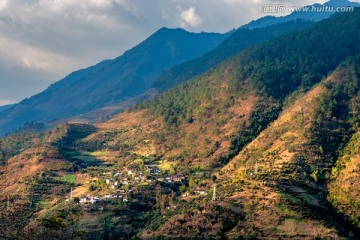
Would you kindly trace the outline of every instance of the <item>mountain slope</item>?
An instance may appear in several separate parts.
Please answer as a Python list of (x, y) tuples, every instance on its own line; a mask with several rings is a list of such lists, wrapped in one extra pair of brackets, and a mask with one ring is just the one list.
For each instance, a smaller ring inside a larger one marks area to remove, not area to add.
[[(337, 168), (335, 166), (336, 159), (353, 134), (354, 121), (358, 121), (351, 113), (350, 105), (359, 95), (360, 86), (359, 57), (345, 62), (336, 71), (306, 94), (300, 94), (295, 102), (286, 107), (277, 119), (253, 141), (240, 152), (224, 170), (227, 176), (236, 173), (231, 176), (239, 181), (253, 182), (266, 182), (268, 187), (272, 188), (272, 191), (283, 194), (284, 205), (308, 218), (313, 220), (322, 219), (325, 225), (335, 227), (344, 237), (351, 231), (356, 231), (355, 223), (357, 224), (356, 213), (360, 210), (356, 205), (355, 196), (359, 188), (349, 183), (356, 180), (356, 171), (349, 180), (342, 183), (353, 188), (353, 195), (349, 192), (340, 193), (344, 188), (333, 188), (344, 177), (343, 173), (336, 178), (337, 174), (333, 174), (335, 180), (330, 187), (331, 196), (339, 206), (342, 212), (346, 212), (344, 205), (349, 205), (345, 218), (332, 208), (326, 197), (328, 191), (327, 184), (331, 179), (329, 177), (331, 172), (335, 173), (335, 169), (340, 169), (343, 160), (340, 160)], [(346, 150), (350, 149), (357, 150), (350, 146), (357, 143), (355, 134)], [(342, 198), (348, 194), (349, 201), (342, 201)], [(356, 158), (355, 159), (352, 166), (356, 166)], [(354, 221), (354, 226), (350, 222), (350, 218)], [(350, 154), (356, 156), (356, 151)]]
[(359, 130), (351, 139), (338, 160), (335, 167), (331, 170), (331, 181), (329, 185), (329, 199), (332, 204), (342, 213), (348, 217), (359, 229), (360, 226), (360, 205), (358, 197), (360, 194), (359, 184), (360, 174), (360, 157), (359, 153), (360, 147)]
[(80, 70), (71, 74), (62, 80), (52, 85), (45, 91), (21, 102), (6, 111), (2, 111), (0, 115), (0, 136), (28, 121), (48, 122), (54, 120), (88, 112), (94, 109), (107, 105), (121, 102), (138, 95), (148, 90), (154, 79), (163, 71), (168, 68), (203, 54), (215, 47), (227, 36), (226, 34), (204, 33), (190, 33), (180, 29), (170, 29), (162, 28), (137, 46), (126, 52), (121, 56), (113, 60), (108, 60), (86, 69)]
[[(302, 29), (310, 26), (313, 22), (306, 22), (299, 20), (261, 29), (252, 30), (242, 29), (237, 30), (215, 49), (198, 58), (195, 59), (176, 66), (164, 72), (155, 81), (152, 85), (152, 89), (141, 95), (127, 101), (119, 104), (108, 106), (95, 110), (89, 113), (78, 115), (65, 120), (73, 121), (88, 122), (102, 121), (110, 116), (113, 116), (117, 113), (143, 100), (151, 99), (156, 95), (158, 91), (163, 91), (180, 84), (184, 81), (188, 80), (195, 76), (200, 74), (213, 67), (221, 61), (234, 55), (242, 49), (280, 35)], [(51, 123), (52, 126), (55, 123)]]
[(166, 90), (205, 72), (218, 64), (222, 61), (234, 55), (245, 48), (265, 41), (281, 35), (299, 30), (311, 26), (313, 22), (298, 20), (279, 24), (261, 29), (250, 30), (241, 28), (232, 33), (228, 38), (217, 47), (208, 53), (200, 57), (176, 66), (166, 71), (158, 77), (152, 85), (155, 88), (160, 91)]
[(324, 7), (344, 7), (348, 6), (355, 7), (360, 7), (359, 3), (347, 1), (347, 0), (338, 1), (333, 0), (322, 4), (324, 5), (317, 4), (306, 7), (306, 10), (298, 11), (294, 12), (289, 15), (282, 17), (267, 16), (251, 22), (243, 26), (237, 30), (228, 38), (216, 48), (205, 55), (174, 67), (166, 71), (156, 79), (152, 86), (160, 91), (163, 91), (171, 88), (204, 72), (213, 67), (222, 61), (234, 55), (238, 52), (245, 48), (265, 41), (281, 35), (299, 30), (311, 26), (314, 21), (319, 21), (327, 18), (335, 12), (323, 11), (319, 12), (317, 11), (307, 10), (313, 7), (317, 9), (321, 9)]

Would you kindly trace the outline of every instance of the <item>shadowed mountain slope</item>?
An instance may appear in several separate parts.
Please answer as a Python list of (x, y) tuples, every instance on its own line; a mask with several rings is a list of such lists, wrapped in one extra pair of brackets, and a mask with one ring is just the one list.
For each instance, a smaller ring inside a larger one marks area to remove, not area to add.
[(126, 52), (121, 56), (113, 60), (106, 60), (94, 66), (74, 72), (65, 78), (53, 84), (46, 90), (13, 106), (5, 111), (0, 112), (0, 136), (16, 128), (29, 121), (47, 122), (76, 115), (81, 113), (85, 113), (100, 107), (125, 101), (148, 90), (154, 79), (160, 75), (164, 70), (175, 65), (202, 55), (215, 47), (227, 37), (227, 34), (204, 33), (190, 33), (180, 29), (170, 29), (162, 28), (137, 46)]

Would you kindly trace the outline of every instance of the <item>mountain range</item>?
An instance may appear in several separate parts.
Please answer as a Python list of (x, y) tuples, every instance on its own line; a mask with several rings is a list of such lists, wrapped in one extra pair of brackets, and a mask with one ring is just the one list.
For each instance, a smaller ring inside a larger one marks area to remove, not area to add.
[[(331, 13), (312, 13), (300, 11), (284, 17), (268, 17), (251, 22), (234, 31), (223, 34), (207, 33), (189, 33), (180, 29), (161, 29), (135, 47), (114, 60), (106, 60), (94, 66), (77, 71), (52, 85), (44, 91), (30, 98), (24, 100), (0, 112), (0, 136), (8, 133), (20, 127), (27, 122), (37, 122), (48, 123), (51, 128), (62, 121), (70, 121), (92, 122), (105, 119), (129, 107), (134, 104), (153, 97), (158, 93), (177, 85), (206, 71), (245, 48), (280, 35), (305, 28), (311, 25), (311, 21), (317, 21), (329, 17)], [(344, 1), (329, 1), (323, 6), (356, 6), (360, 4), (342, 0)], [(304, 19), (309, 21), (301, 21), (297, 19)]]
[[(303, 20), (292, 21), (256, 30), (238, 29), (205, 56), (216, 56), (217, 63), (209, 62), (210, 57), (201, 57), (191, 61), (196, 63), (202, 59), (205, 67), (189, 73), (178, 70), (180, 74), (188, 74), (192, 79), (178, 78), (177, 84), (172, 85), (163, 80), (157, 84), (159, 93), (151, 99), (139, 103), (109, 119), (98, 123), (65, 122), (47, 131), (27, 131), (33, 128), (43, 128), (37, 123), (27, 123), (24, 129), (0, 139), (0, 197), (2, 201), (0, 208), (8, 210), (0, 212), (0, 235), (9, 238), (60, 239), (76, 238), (91, 239), (359, 239), (360, 232), (360, 9), (356, 8), (353, 12), (336, 14), (324, 20), (314, 23)], [(254, 33), (259, 37), (255, 44), (239, 42), (235, 39), (251, 39)], [(190, 65), (184, 63), (173, 69), (189, 69)]]

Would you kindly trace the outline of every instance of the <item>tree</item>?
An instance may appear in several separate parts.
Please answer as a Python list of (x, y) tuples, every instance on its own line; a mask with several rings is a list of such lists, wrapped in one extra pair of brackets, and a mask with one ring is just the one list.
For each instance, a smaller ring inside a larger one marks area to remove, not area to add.
[(131, 225), (127, 224), (126, 223), (123, 227), (123, 231), (127, 236), (128, 239), (130, 239), (130, 236), (133, 231), (133, 227)]
[(156, 208), (160, 208), (161, 204), (162, 194), (161, 192), (161, 188), (160, 184), (157, 184), (156, 187)]
[(215, 183), (217, 179), (216, 175), (214, 173), (212, 176), (212, 181)]
[(179, 188), (179, 189), (181, 193), (185, 193), (187, 189), (185, 185), (181, 185)]
[(194, 184), (196, 184), (194, 179), (192, 178), (190, 178), (189, 181), (189, 187), (192, 188), (196, 185)]

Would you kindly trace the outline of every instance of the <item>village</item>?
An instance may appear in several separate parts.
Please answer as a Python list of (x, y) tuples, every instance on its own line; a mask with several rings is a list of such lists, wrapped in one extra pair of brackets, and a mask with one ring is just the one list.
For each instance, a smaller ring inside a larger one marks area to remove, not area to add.
[[(80, 198), (73, 198), (71, 191), (70, 199), (66, 199), (66, 202), (74, 201), (82, 205), (86, 209), (94, 209), (96, 205), (102, 205), (107, 202), (111, 202), (115, 201), (124, 204), (133, 201), (138, 201), (133, 193), (134, 189), (138, 189), (140, 186), (144, 188), (155, 188), (156, 185), (160, 185), (164, 188), (168, 188), (187, 189), (189, 185), (189, 178), (181, 174), (170, 175), (167, 171), (162, 171), (155, 165), (133, 165), (117, 171), (103, 171), (89, 181), (89, 191), (96, 190), (98, 186), (102, 186), (103, 191), (97, 194), (89, 194), (85, 196), (81, 196)], [(191, 195), (207, 195), (206, 189), (196, 188), (189, 192), (181, 191), (181, 197), (187, 197)], [(100, 206), (96, 209), (102, 211), (103, 207)], [(197, 177), (200, 178), (202, 175), (198, 173)]]

